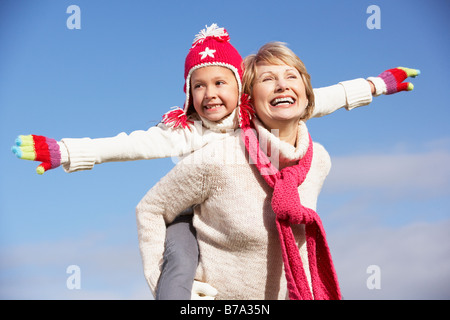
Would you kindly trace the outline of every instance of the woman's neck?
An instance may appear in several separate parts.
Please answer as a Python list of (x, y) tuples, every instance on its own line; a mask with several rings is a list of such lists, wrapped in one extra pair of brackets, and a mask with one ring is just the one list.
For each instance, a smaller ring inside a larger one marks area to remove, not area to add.
[[(301, 121), (296, 124), (295, 135), (290, 131), (283, 130), (281, 133), (267, 128), (256, 116), (252, 121), (258, 133), (258, 138), (261, 145), (260, 146), (267, 156), (272, 157), (271, 160), (276, 158), (276, 162), (272, 163), (280, 168), (279, 169), (297, 163), (300, 158), (303, 157), (307, 150), (309, 145), (309, 137), (308, 130), (305, 123)], [(296, 136), (294, 144), (288, 142), (288, 140), (293, 141)]]
[(298, 123), (290, 123), (288, 124), (284, 124), (280, 126), (278, 126), (278, 137), (280, 140), (290, 144), (295, 147), (297, 143), (298, 127)]

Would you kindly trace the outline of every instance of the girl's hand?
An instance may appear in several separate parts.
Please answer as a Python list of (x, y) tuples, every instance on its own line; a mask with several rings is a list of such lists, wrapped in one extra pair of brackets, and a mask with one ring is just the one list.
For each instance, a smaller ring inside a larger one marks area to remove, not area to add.
[(61, 163), (61, 155), (60, 148), (56, 140), (42, 136), (32, 135), (20, 135), (16, 140), (16, 145), (12, 147), (13, 153), (20, 159), (36, 161), (40, 161), (42, 163), (36, 168), (37, 173), (42, 175), (46, 171), (58, 167)]

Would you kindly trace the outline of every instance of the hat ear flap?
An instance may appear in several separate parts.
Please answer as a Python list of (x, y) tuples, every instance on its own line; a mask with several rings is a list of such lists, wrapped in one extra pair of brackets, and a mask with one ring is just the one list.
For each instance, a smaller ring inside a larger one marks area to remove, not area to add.
[(176, 128), (180, 127), (184, 129), (186, 128), (190, 128), (190, 124), (194, 123), (188, 119), (186, 114), (185, 111), (178, 107), (174, 109), (168, 112), (163, 115), (163, 120), (162, 120), (164, 124), (170, 127)]
[(255, 111), (253, 107), (250, 102), (250, 96), (247, 94), (242, 94), (241, 96), (239, 110), (239, 123), (241, 128), (249, 128), (251, 125), (251, 120), (255, 114)]

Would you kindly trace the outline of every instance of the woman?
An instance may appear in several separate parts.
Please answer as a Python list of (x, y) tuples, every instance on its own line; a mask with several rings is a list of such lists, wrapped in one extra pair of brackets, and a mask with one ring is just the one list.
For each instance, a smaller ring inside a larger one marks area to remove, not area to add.
[[(159, 276), (159, 267), (164, 253), (165, 224), (173, 221), (177, 214), (186, 208), (195, 205), (194, 220), (200, 251), (200, 262), (197, 271), (196, 280), (208, 283), (218, 290), (217, 299), (285, 299), (287, 295), (282, 256), (275, 216), (271, 204), (273, 189), (265, 182), (263, 177), (249, 160), (241, 139), (241, 132), (237, 131), (234, 135), (220, 142), (212, 144), (184, 159), (146, 194), (137, 207), (137, 219), (141, 252), (143, 256), (144, 270), (148, 282), (154, 294)], [(304, 69), (300, 70), (277, 58), (278, 65), (269, 61), (252, 65), (251, 57), (246, 60), (252, 103), (258, 118), (252, 120), (260, 140), (268, 141), (271, 153), (279, 153), (279, 168), (293, 165), (306, 154), (309, 144), (309, 138), (306, 126), (300, 119), (307, 119), (314, 106), (314, 97), (308, 75)], [(298, 190), (304, 205), (314, 210), (319, 192), (330, 167), (330, 158), (322, 146), (314, 143), (314, 154), (308, 175)], [(304, 227), (297, 225), (293, 229), (307, 277), (309, 273)], [(289, 56), (283, 60), (290, 61), (300, 60), (286, 48), (284, 55)], [(269, 131), (279, 130), (279, 139)], [(270, 44), (259, 52), (270, 50)]]
[[(244, 91), (250, 94), (250, 103), (254, 108), (256, 116), (251, 121), (243, 122), (244, 131), (238, 130), (229, 137), (211, 144), (183, 159), (145, 195), (136, 209), (140, 247), (146, 279), (154, 295), (160, 273), (160, 268), (163, 258), (166, 223), (171, 223), (182, 210), (194, 205), (194, 221), (200, 252), (200, 260), (195, 280), (207, 283), (218, 290), (217, 299), (233, 299), (340, 298), (339, 288), (318, 217), (315, 213), (317, 198), (331, 165), (327, 151), (321, 145), (311, 142), (305, 122), (312, 113), (314, 106), (314, 96), (308, 73), (300, 59), (281, 43), (271, 43), (262, 47), (258, 53), (245, 59)], [(293, 175), (304, 175), (301, 182), (293, 188), (288, 173), (284, 181), (278, 170), (294, 168)], [(312, 256), (307, 256), (306, 237), (318, 242), (308, 246), (308, 251), (317, 247), (320, 259), (312, 261), (311, 273), (309, 263)], [(305, 211), (309, 219), (308, 223), (289, 214), (291, 205)], [(313, 238), (305, 227), (305, 223), (314, 226)], [(316, 265), (318, 260), (328, 262), (321, 266)], [(259, 141), (267, 157), (259, 151)]]

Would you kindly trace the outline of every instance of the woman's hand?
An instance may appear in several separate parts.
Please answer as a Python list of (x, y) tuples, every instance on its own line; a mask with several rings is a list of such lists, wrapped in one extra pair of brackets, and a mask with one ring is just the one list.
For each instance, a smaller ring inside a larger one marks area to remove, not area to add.
[(193, 300), (214, 300), (216, 295), (218, 294), (217, 290), (208, 284), (203, 282), (201, 282), (194, 280), (191, 298)]
[(58, 167), (61, 163), (61, 155), (60, 148), (56, 140), (42, 136), (32, 135), (20, 135), (16, 140), (16, 145), (12, 147), (13, 153), (20, 159), (36, 161), (40, 161), (42, 163), (36, 168), (37, 173), (42, 175), (46, 171)]
[(414, 86), (411, 82), (402, 82), (409, 77), (415, 77), (419, 75), (421, 70), (402, 67), (398, 67), (384, 71), (377, 77), (371, 77), (367, 79), (374, 84), (375, 90), (372, 89), (372, 93), (376, 96), (383, 94), (387, 95), (392, 94), (403, 91), (409, 91), (413, 90)]

